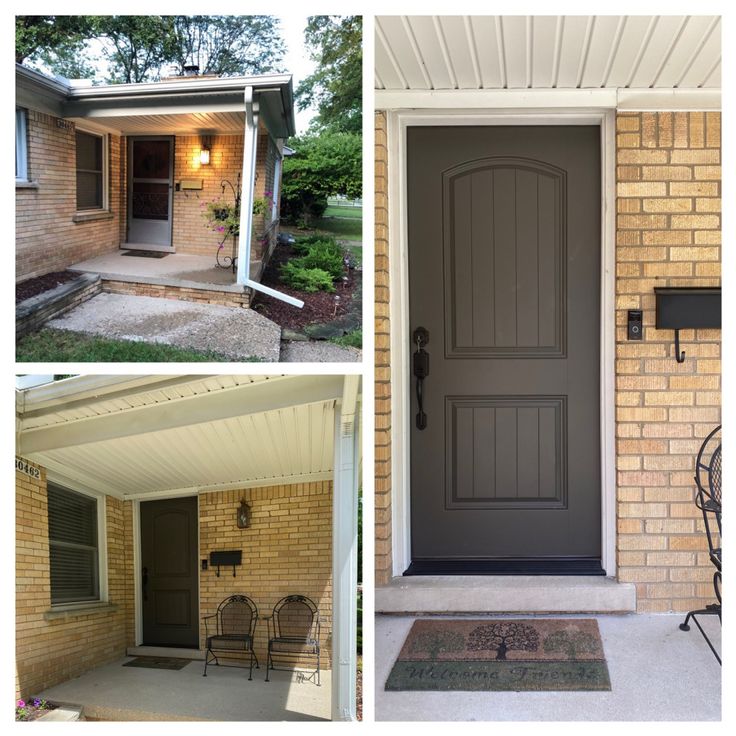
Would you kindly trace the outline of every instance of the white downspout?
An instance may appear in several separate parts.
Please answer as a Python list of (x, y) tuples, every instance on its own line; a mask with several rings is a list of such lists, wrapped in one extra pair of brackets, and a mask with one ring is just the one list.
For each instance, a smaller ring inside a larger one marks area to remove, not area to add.
[(258, 104), (254, 99), (253, 86), (247, 86), (244, 93), (245, 109), (245, 120), (243, 158), (242, 191), (238, 250), (237, 273), (236, 279), (237, 283), (262, 292), (293, 305), (302, 309), (304, 302), (274, 289), (262, 285), (258, 282), (250, 279), (251, 236), (253, 217), (253, 208), (258, 132)]
[(359, 412), (357, 398), (360, 376), (349, 375), (344, 378), (343, 398), (335, 418), (335, 451), (333, 493), (333, 616), (332, 721), (351, 721), (356, 719), (357, 622), (357, 545), (358, 479), (359, 436), (358, 427)]

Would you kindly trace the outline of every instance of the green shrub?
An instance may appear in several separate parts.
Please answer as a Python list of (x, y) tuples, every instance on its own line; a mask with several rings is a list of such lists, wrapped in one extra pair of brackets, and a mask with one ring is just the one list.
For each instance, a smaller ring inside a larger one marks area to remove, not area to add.
[(320, 268), (306, 268), (296, 262), (300, 259), (295, 259), (284, 264), (281, 268), (281, 280), (287, 285), (298, 290), (311, 293), (316, 292), (321, 290), (330, 292), (334, 292), (333, 280), (330, 274), (326, 271)]
[(343, 249), (338, 245), (327, 242), (313, 243), (308, 249), (307, 254), (292, 260), (298, 265), (306, 269), (321, 269), (329, 273), (333, 280), (337, 280), (342, 276), (344, 268), (343, 258), (344, 256)]
[(335, 248), (341, 248), (333, 236), (315, 234), (298, 238), (296, 242), (292, 247), (295, 254), (300, 255), (305, 255), (315, 246), (328, 245)]

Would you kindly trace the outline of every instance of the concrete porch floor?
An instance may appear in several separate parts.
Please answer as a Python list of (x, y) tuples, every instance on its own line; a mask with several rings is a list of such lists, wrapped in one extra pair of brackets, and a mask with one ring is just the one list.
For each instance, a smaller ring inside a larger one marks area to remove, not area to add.
[[(721, 717), (721, 668), (695, 626), (688, 633), (678, 630), (685, 614), (661, 615), (628, 614), (596, 616), (602, 638), (612, 686), (611, 692), (385, 692), (385, 682), (415, 618), (408, 616), (377, 615), (375, 626), (375, 720), (416, 721), (718, 721)], [(719, 652), (721, 644), (720, 629), (716, 617), (707, 616), (699, 619)], [(475, 620), (485, 616), (471, 615)]]
[(58, 702), (78, 704), (84, 706), (84, 715), (95, 720), (122, 721), (307, 721), (331, 720), (331, 671), (322, 671), (320, 687), (308, 681), (298, 683), (298, 674), (282, 671), (272, 672), (269, 683), (265, 682), (265, 664), (253, 672), (253, 680), (249, 682), (247, 669), (219, 666), (209, 667), (206, 678), (202, 677), (203, 661), (194, 660), (178, 671), (121, 666), (133, 657), (124, 657), (110, 664), (96, 668), (81, 676), (46, 690), (38, 695)]
[(89, 272), (99, 274), (103, 280), (123, 281), (190, 288), (205, 288), (210, 290), (240, 292), (244, 289), (235, 283), (235, 276), (231, 268), (225, 269), (216, 266), (214, 249), (211, 256), (194, 255), (179, 253), (168, 253), (165, 257), (157, 258), (122, 255), (131, 251), (119, 250), (71, 265), (68, 270), (78, 272)]

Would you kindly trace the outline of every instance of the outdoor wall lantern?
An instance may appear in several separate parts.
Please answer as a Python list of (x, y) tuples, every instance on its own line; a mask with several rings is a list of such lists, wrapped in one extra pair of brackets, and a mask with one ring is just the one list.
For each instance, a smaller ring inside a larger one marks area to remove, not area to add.
[(210, 144), (203, 141), (200, 148), (199, 159), (200, 165), (210, 165)]
[(655, 287), (656, 307), (656, 329), (674, 329), (675, 357), (677, 362), (682, 363), (685, 359), (685, 351), (680, 351), (679, 329), (721, 329), (721, 287)]
[(237, 514), (237, 524), (238, 528), (243, 529), (250, 527), (251, 513), (250, 506), (246, 503), (244, 499), (241, 499), (239, 508)]

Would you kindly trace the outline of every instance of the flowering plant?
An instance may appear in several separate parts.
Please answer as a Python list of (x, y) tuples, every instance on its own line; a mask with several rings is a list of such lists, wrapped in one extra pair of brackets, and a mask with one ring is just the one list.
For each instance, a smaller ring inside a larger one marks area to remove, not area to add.
[[(203, 204), (206, 208), (204, 215), (208, 222), (208, 227), (223, 235), (223, 242), (229, 235), (238, 236), (240, 225), (240, 196), (238, 195), (234, 203), (225, 201), (221, 199), (215, 199)], [(264, 197), (254, 199), (252, 211), (253, 215), (264, 215), (271, 210), (273, 203), (271, 192), (266, 192)]]
[(56, 707), (44, 699), (34, 698), (27, 702), (21, 699), (16, 701), (15, 718), (16, 721), (23, 721), (32, 720), (42, 714), (42, 712), (54, 709)]

